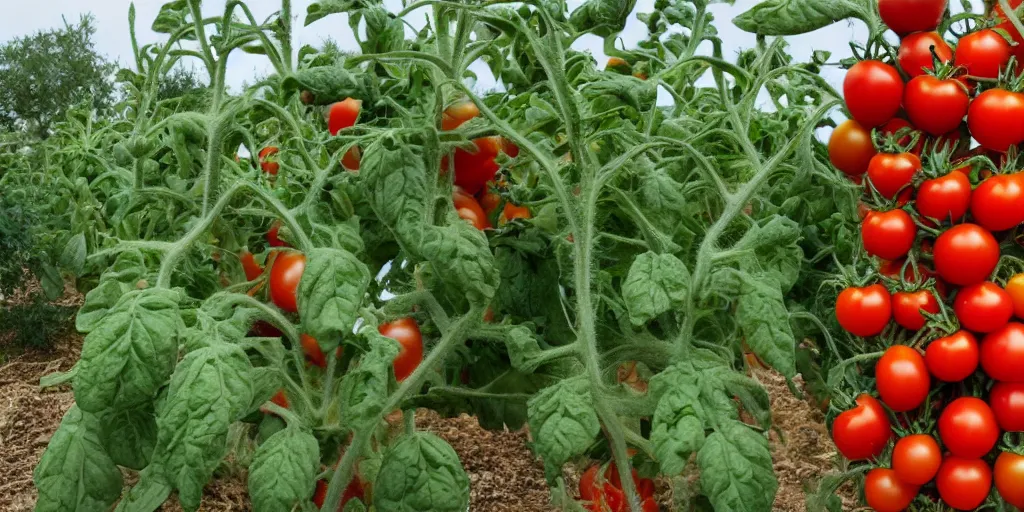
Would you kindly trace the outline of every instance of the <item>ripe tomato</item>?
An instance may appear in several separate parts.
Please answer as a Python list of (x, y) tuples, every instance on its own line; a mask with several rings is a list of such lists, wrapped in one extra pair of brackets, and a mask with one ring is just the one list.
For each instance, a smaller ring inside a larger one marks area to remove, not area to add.
[(998, 330), (986, 336), (983, 340), (981, 346), (981, 364), (986, 374), (996, 381), (1005, 382), (1024, 382), (1024, 374), (1021, 370), (1024, 366), (1024, 324), (1016, 322), (1010, 322)]
[[(919, 131), (907, 121), (901, 118), (893, 118), (888, 121), (879, 129), (882, 134), (887, 135), (895, 135), (905, 128), (909, 130), (906, 135), (899, 138), (897, 142), (900, 146), (906, 148), (913, 139), (913, 132)], [(909, 149), (909, 152), (917, 156), (921, 154), (925, 140), (924, 135), (919, 133), (918, 141), (915, 146)]]
[(857, 406), (839, 414), (834, 421), (832, 427), (832, 436), (837, 449), (847, 460), (854, 461), (871, 459), (880, 455), (885, 449), (892, 435), (890, 420), (886, 411), (878, 400), (868, 394), (862, 394), (855, 399)]
[(892, 468), (900, 481), (913, 485), (924, 485), (931, 481), (937, 473), (942, 461), (942, 454), (938, 444), (932, 436), (924, 434), (916, 434), (903, 437), (897, 441), (894, 448), (892, 458)]
[(898, 324), (907, 329), (917, 331), (924, 327), (927, 319), (920, 313), (923, 311), (934, 314), (939, 314), (939, 304), (935, 297), (930, 291), (924, 290), (913, 292), (898, 292), (892, 295), (893, 317)]
[(974, 77), (994, 79), (998, 77), (1001, 70), (1005, 68), (1012, 54), (1012, 48), (1003, 36), (991, 29), (984, 29), (964, 35), (958, 40), (954, 62), (954, 66), (964, 68), (969, 76)]
[(453, 204), (460, 218), (470, 222), (473, 226), (480, 230), (491, 228), (488, 218), (481, 206), (473, 196), (466, 193), (460, 189), (456, 188), (453, 192)]
[(897, 154), (887, 153), (879, 153), (870, 160), (867, 173), (872, 184), (882, 196), (888, 199), (895, 199), (900, 191), (911, 184), (913, 178), (921, 169), (922, 165), (920, 159), (912, 153), (901, 153)]
[(998, 424), (1002, 430), (1010, 432), (1024, 432), (1024, 383), (1019, 382), (1011, 383), (1001, 382), (995, 384), (990, 393), (989, 402)]
[(931, 31), (928, 32), (918, 32), (909, 34), (902, 38), (898, 53), (898, 62), (901, 69), (912, 78), (925, 75), (925, 70), (934, 70), (933, 48), (941, 63), (947, 63), (953, 59), (953, 51), (937, 32)]
[(975, 284), (986, 280), (996, 268), (1000, 257), (999, 245), (991, 233), (978, 225), (966, 223), (951, 227), (937, 238), (934, 249), (934, 264), (939, 276), (948, 283), (961, 286)]
[(980, 353), (977, 339), (969, 331), (961, 330), (951, 335), (933, 340), (926, 349), (925, 360), (930, 373), (940, 380), (947, 382), (959, 382), (973, 374), (979, 363)]
[(379, 326), (379, 331), (382, 335), (397, 340), (401, 346), (401, 350), (393, 362), (396, 379), (401, 382), (411, 375), (423, 359), (423, 349), (422, 336), (418, 326), (413, 318), (406, 317)]
[(476, 117), (480, 114), (479, 108), (471, 101), (466, 100), (456, 103), (446, 108), (442, 115), (441, 127), (443, 131), (454, 130), (466, 122)]
[(850, 176), (858, 176), (863, 174), (867, 171), (869, 163), (877, 153), (873, 143), (870, 129), (866, 129), (854, 119), (850, 119), (837, 126), (830, 136), (828, 150), (830, 161), (837, 169)]
[(498, 194), (492, 191), (487, 187), (478, 194), (478, 202), (488, 217), (500, 206), (501, 200), (501, 196)]
[(869, 507), (878, 512), (900, 512), (907, 508), (918, 494), (919, 486), (902, 481), (892, 469), (882, 468), (876, 468), (869, 471), (865, 477), (864, 490), (866, 500)]
[(327, 364), (326, 358), (317, 340), (311, 336), (303, 333), (300, 337), (301, 345), (307, 361), (308, 362), (320, 368), (326, 368)]
[(1024, 456), (1009, 452), (1004, 452), (999, 455), (994, 466), (995, 485), (1000, 496), (1009, 504), (1019, 509), (1024, 508)]
[(892, 314), (890, 293), (882, 284), (875, 284), (865, 287), (849, 287), (842, 291), (838, 296), (835, 310), (838, 322), (847, 331), (857, 336), (864, 337), (874, 336), (882, 332), (888, 323)]
[[(1020, 73), (1022, 58), (1024, 58), (1024, 38), (1014, 27), (1005, 15), (1000, 3), (994, 3), (993, 16), (999, 23), (992, 28), (998, 30), (1002, 30), (1009, 34), (1016, 44), (1012, 50), (1017, 59), (1017, 73)], [(1021, 5), (1022, 0), (1009, 0), (1009, 4), (1011, 8), (1015, 9)]]
[[(628, 512), (628, 508), (616, 466), (613, 461), (608, 467), (603, 475), (599, 475), (600, 466), (595, 464), (586, 470), (580, 480), (579, 488), (581, 501), (590, 502), (586, 507), (590, 511), (603, 512)], [(654, 484), (652, 480), (646, 478), (640, 479), (635, 468), (632, 472), (635, 487), (641, 500), (642, 512), (657, 512), (658, 508), (653, 498), (654, 492)]]
[(875, 60), (865, 60), (857, 63), (849, 69), (844, 80), (844, 96), (847, 107), (853, 118), (865, 127), (877, 127), (894, 117), (902, 103), (904, 84), (898, 72), (894, 67)]
[[(284, 389), (279, 389), (273, 396), (270, 401), (270, 402), (279, 406), (286, 409), (290, 408), (290, 403), (285, 393)], [(259, 411), (265, 414), (274, 414), (269, 408), (265, 406), (261, 406)]]
[(910, 215), (905, 211), (897, 209), (884, 212), (874, 212), (870, 214), (862, 221), (861, 230), (864, 247), (868, 254), (887, 260), (894, 260), (904, 257), (913, 246), (917, 233), (917, 227)]
[(970, 101), (966, 87), (955, 79), (941, 80), (931, 75), (923, 75), (912, 79), (906, 86), (903, 103), (911, 122), (922, 130), (934, 136), (942, 135), (957, 128), (967, 113)]
[(258, 153), (258, 157), (260, 164), (262, 170), (271, 175), (277, 175), (280, 166), (276, 159), (271, 157), (279, 152), (278, 148), (274, 146), (269, 146), (264, 148)]
[(342, 166), (349, 171), (357, 171), (360, 169), (361, 155), (361, 149), (357, 146), (353, 146), (342, 158)]
[(909, 34), (913, 32), (930, 31), (935, 29), (939, 24), (946, 9), (948, 0), (878, 0), (879, 13), (885, 25), (899, 35)]
[(961, 397), (948, 404), (943, 410), (940, 416), (938, 426), (940, 438), (948, 451), (955, 456), (968, 459), (981, 458), (994, 448), (1000, 436), (1000, 431), (993, 412), (989, 405), (979, 398), (971, 397)]
[(990, 89), (980, 93), (971, 103), (967, 115), (968, 126), (972, 136), (984, 148), (995, 151), (1004, 152), (1011, 146), (1024, 141), (1024, 94), (1012, 92), (1000, 89)]
[(514, 205), (508, 202), (504, 206), (501, 218), (501, 223), (503, 224), (515, 219), (530, 219), (532, 216), (528, 207)]
[(459, 148), (455, 150), (454, 162), (455, 170), (455, 184), (461, 187), (469, 194), (475, 194), (481, 190), (487, 182), (493, 180), (499, 168), (495, 160), (502, 148), (502, 138), (496, 136), (474, 139), (473, 142), (476, 147), (476, 151), (472, 152)]
[(962, 326), (969, 330), (982, 333), (989, 333), (1000, 329), (1007, 325), (1013, 314), (1012, 300), (1007, 292), (995, 283), (989, 282), (984, 282), (964, 287), (957, 294), (954, 304), (954, 311)]
[(992, 483), (992, 471), (983, 460), (962, 458), (954, 456), (950, 456), (945, 459), (936, 477), (936, 482), (940, 496), (947, 505), (958, 510), (974, 510), (984, 502), (990, 491)]
[(905, 412), (915, 409), (921, 405), (927, 397), (930, 387), (930, 378), (926, 365), (924, 357), (913, 348), (901, 345), (894, 345), (887, 349), (876, 365), (875, 369), (876, 385), (882, 400), (887, 406), (895, 412)]
[(1013, 276), (1006, 284), (1005, 289), (1010, 295), (1014, 306), (1014, 313), (1016, 317), (1024, 319), (1024, 272)]
[[(336, 512), (342, 512), (346, 504), (353, 499), (365, 500), (365, 495), (364, 484), (358, 475), (355, 474), (343, 493), (342, 498)], [(322, 509), (324, 501), (326, 497), (328, 488), (328, 480), (321, 479), (317, 481), (315, 491), (312, 500), (318, 509)]]
[(329, 133), (333, 136), (338, 134), (342, 129), (351, 127), (355, 125), (361, 110), (361, 101), (351, 98), (346, 98), (345, 100), (332, 104), (329, 108), (327, 114), (327, 118)]
[(281, 221), (274, 221), (268, 230), (267, 235), (268, 243), (270, 247), (291, 247), (288, 243), (280, 239), (279, 235), (279, 231), (283, 224)]
[(966, 174), (954, 171), (941, 177), (927, 180), (921, 183), (917, 188), (916, 209), (922, 216), (942, 221), (951, 221), (955, 223), (963, 218), (970, 205), (972, 190), (971, 182)]
[(1001, 231), (1011, 229), (1024, 222), (1024, 173), (994, 175), (986, 179), (974, 190), (971, 201), (970, 210), (977, 224), (991, 231)]
[(306, 263), (306, 258), (302, 253), (295, 251), (282, 251), (275, 259), (270, 269), (269, 288), (271, 301), (278, 307), (287, 312), (298, 313), (297, 300), (297, 291)]
[(239, 254), (239, 259), (247, 280), (250, 281), (254, 280), (263, 274), (263, 268), (257, 263), (253, 254), (246, 250), (242, 250)]

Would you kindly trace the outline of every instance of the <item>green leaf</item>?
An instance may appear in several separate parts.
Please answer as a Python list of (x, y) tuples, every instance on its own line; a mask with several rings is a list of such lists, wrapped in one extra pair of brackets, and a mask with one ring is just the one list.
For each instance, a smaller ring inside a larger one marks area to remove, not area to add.
[(697, 462), (700, 468), (702, 490), (716, 510), (726, 510), (738, 512), (771, 511), (778, 485), (774, 474), (767, 438), (741, 423), (729, 422), (722, 425), (719, 430), (709, 436), (697, 455)]
[(352, 0), (320, 0), (322, 1), (311, 3), (307, 8), (307, 14), (304, 23), (307, 26), (331, 14), (348, 12), (356, 7), (356, 2)]
[(284, 379), (280, 368), (274, 367), (257, 367), (253, 369), (252, 377), (253, 383), (253, 399), (244, 416), (247, 416), (252, 413), (258, 411), (260, 407), (270, 400), (284, 385)]
[(442, 439), (431, 433), (415, 432), (401, 438), (389, 447), (385, 453), (373, 487), (373, 505), (378, 510), (392, 512), (465, 512), (469, 506), (469, 480), (454, 449)]
[(653, 252), (647, 252), (636, 257), (622, 286), (622, 294), (633, 325), (642, 325), (657, 316), (683, 305), (688, 297), (690, 274), (684, 263), (672, 254), (657, 254)]
[(171, 494), (172, 489), (159, 473), (158, 468), (150, 466), (141, 471), (139, 480), (125, 495), (118, 504), (115, 512), (151, 512), (160, 508)]
[(178, 338), (182, 323), (177, 304), (178, 292), (166, 289), (154, 288), (130, 292), (122, 297), (102, 319), (96, 328), (86, 336), (74, 381), (75, 402), (85, 411), (100, 412), (112, 406), (119, 408), (131, 407), (151, 402), (157, 391), (163, 385), (174, 369), (178, 353)]
[[(189, 9), (187, 0), (174, 0), (163, 5), (160, 10), (152, 26), (152, 30), (158, 33), (171, 34), (177, 30), (186, 23), (186, 17), (189, 13)], [(196, 39), (193, 37), (188, 37), (185, 39)]]
[(465, 294), (470, 303), (478, 305), (485, 305), (494, 297), (499, 283), (499, 274), (485, 235), (467, 222), (455, 221), (445, 226), (430, 226), (424, 231), (419, 253), (432, 264), (440, 278)]
[(35, 510), (42, 512), (107, 512), (120, 496), (123, 484), (121, 473), (105, 451), (99, 439), (99, 433), (102, 426), (95, 416), (81, 410), (73, 405), (64, 416), (58, 429), (54, 434), (33, 474), (33, 481), (39, 492)]
[(535, 440), (535, 449), (544, 461), (547, 478), (552, 481), (561, 474), (561, 468), (568, 460), (585, 452), (600, 431), (600, 423), (589, 388), (583, 379), (577, 378), (562, 381), (542, 390), (529, 400), (528, 405), (529, 426)]
[(748, 251), (749, 257), (741, 258), (741, 268), (748, 273), (766, 272), (772, 275), (781, 285), (782, 292), (787, 293), (797, 282), (805, 254), (798, 244), (802, 234), (800, 227), (795, 221), (775, 214), (762, 226), (754, 225), (733, 249)]
[(79, 233), (69, 239), (61, 254), (60, 261), (61, 266), (75, 274), (76, 276), (82, 273), (85, 263), (87, 255), (87, 248), (84, 233)]
[(367, 148), (361, 161), (360, 172), (365, 175), (366, 185), (373, 210), (385, 225), (400, 236), (400, 241), (407, 243), (403, 238), (417, 239), (416, 233), (423, 222), (427, 187), (426, 172), (422, 156), (409, 144), (401, 144), (393, 148), (387, 147), (382, 140), (372, 144)]
[(377, 418), (384, 404), (392, 371), (393, 362), (399, 351), (399, 344), (394, 340), (379, 334), (376, 329), (363, 329), (362, 334), (367, 340), (370, 350), (361, 356), (357, 366), (346, 373), (342, 380), (340, 396), (342, 423), (350, 427), (357, 427)]
[(64, 291), (64, 282), (63, 277), (58, 269), (49, 263), (43, 262), (38, 265), (36, 273), (46, 298), (52, 301), (62, 296)]
[(116, 304), (123, 294), (136, 288), (136, 284), (143, 276), (146, 270), (142, 253), (136, 250), (124, 252), (118, 255), (113, 265), (101, 275), (100, 284), (86, 294), (85, 301), (76, 318), (76, 328), (83, 333), (89, 333), (97, 327), (110, 308)]
[(107, 411), (99, 415), (102, 424), (106, 426), (100, 436), (106, 451), (117, 465), (137, 470), (141, 470), (148, 466), (156, 444), (157, 432), (156, 418), (153, 404), (145, 404), (136, 408)]
[(811, 32), (848, 18), (867, 19), (874, 3), (867, 0), (765, 0), (733, 19), (733, 23), (742, 30), (753, 33), (771, 36), (795, 35)]
[(257, 512), (264, 511), (271, 512), (292, 510), (295, 506), (308, 502), (313, 495), (315, 478), (319, 469), (320, 453), (317, 439), (310, 433), (295, 427), (289, 427), (273, 435), (257, 448), (249, 468), (248, 483), (253, 510)]
[(336, 249), (314, 249), (307, 254), (307, 264), (300, 281), (298, 292), (298, 302), (300, 317), (306, 332), (323, 343), (328, 343), (325, 348), (334, 349), (328, 342), (351, 334), (359, 313), (371, 276), (368, 267), (349, 252)]
[(318, 105), (327, 105), (351, 97), (371, 104), (376, 101), (376, 95), (370, 74), (361, 72), (354, 72), (339, 65), (332, 65), (313, 68), (302, 69), (287, 77), (282, 82), (282, 88), (288, 94), (307, 90), (313, 93), (313, 102)]
[(795, 339), (789, 321), (789, 314), (777, 282), (772, 277), (758, 276), (749, 276), (743, 283), (743, 291), (738, 299), (736, 309), (736, 318), (748, 345), (758, 357), (788, 378), (794, 377), (796, 373)]
[(705, 439), (705, 429), (702, 419), (697, 415), (695, 406), (700, 407), (684, 389), (674, 389), (661, 397), (654, 414), (650, 439), (653, 446), (655, 455), (660, 464), (662, 473), (666, 475), (678, 475), (682, 473), (689, 461), (691, 454), (700, 449)]
[(587, 0), (579, 7), (573, 11), (569, 19), (570, 23), (578, 32), (590, 32), (601, 37), (606, 37), (623, 30), (629, 16), (635, 8), (636, 0)]

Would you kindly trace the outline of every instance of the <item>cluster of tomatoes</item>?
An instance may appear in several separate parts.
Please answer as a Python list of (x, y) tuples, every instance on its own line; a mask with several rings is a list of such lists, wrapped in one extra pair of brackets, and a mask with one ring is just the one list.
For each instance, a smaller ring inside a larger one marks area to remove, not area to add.
[[(867, 392), (857, 397), (855, 406), (837, 415), (831, 429), (838, 451), (850, 461), (874, 461), (863, 483), (867, 505), (880, 512), (905, 510), (920, 494), (959, 510), (973, 510), (985, 503), (994, 485), (1000, 498), (1015, 507), (1024, 507), (1024, 456), (1019, 437), (1009, 433), (1000, 445), (1002, 433), (1024, 432), (1024, 324), (1012, 319), (1024, 319), (1024, 273), (1000, 282), (1001, 240), (1013, 241), (1015, 229), (1024, 222), (1024, 173), (1013, 171), (1019, 144), (1024, 143), (1024, 99), (1013, 65), (1024, 41), (998, 10), (951, 46), (937, 31), (947, 7), (947, 0), (879, 0), (879, 11), (887, 26), (901, 37), (896, 64), (864, 59), (850, 68), (843, 87), (851, 118), (834, 130), (828, 149), (834, 166), (865, 188), (866, 197), (861, 228), (864, 249), (877, 265), (877, 282), (845, 288), (835, 304), (838, 323), (848, 332), (859, 337), (878, 337), (887, 347), (873, 368), (878, 398)], [(971, 137), (979, 146), (970, 151)]]
[[(584, 472), (579, 482), (580, 500), (585, 503), (584, 509), (594, 512), (627, 512), (629, 509), (618, 470), (614, 462), (610, 462), (602, 473), (602, 465), (592, 465)], [(640, 499), (642, 512), (657, 512), (659, 508), (654, 498), (655, 489), (653, 480), (639, 477), (636, 469), (632, 469), (632, 476), (636, 490)]]

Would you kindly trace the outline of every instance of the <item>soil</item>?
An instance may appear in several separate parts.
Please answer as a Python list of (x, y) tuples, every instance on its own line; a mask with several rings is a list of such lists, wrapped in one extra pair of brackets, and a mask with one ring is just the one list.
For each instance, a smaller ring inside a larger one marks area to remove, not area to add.
[[(32, 472), (63, 415), (73, 403), (73, 394), (67, 385), (54, 390), (39, 390), (39, 378), (52, 372), (69, 370), (78, 358), (83, 338), (72, 330), (61, 335), (48, 350), (22, 351), (3, 345), (10, 335), (0, 331), (0, 362), (8, 358), (0, 368), (0, 510), (14, 512), (31, 511), (34, 507), (36, 492), (32, 482)], [(482, 429), (473, 417), (443, 418), (432, 412), (422, 410), (417, 413), (417, 427), (433, 432), (448, 441), (460, 456), (471, 482), (471, 512), (553, 512), (542, 464), (528, 448), (529, 435), (526, 430), (493, 432)], [(805, 512), (805, 487), (833, 469), (836, 455), (819, 409), (791, 393), (783, 377), (761, 369), (754, 375), (769, 390), (775, 428), (770, 435), (779, 487), (773, 510), (783, 512)], [(226, 470), (206, 488), (201, 511), (249, 511), (244, 469)], [(658, 497), (663, 510), (671, 510), (671, 494), (665, 482), (658, 482)], [(857, 509), (855, 494), (849, 489), (843, 489), (843, 510)], [(172, 499), (161, 510), (177, 512), (183, 509)], [(573, 481), (580, 468), (567, 468), (566, 475)]]

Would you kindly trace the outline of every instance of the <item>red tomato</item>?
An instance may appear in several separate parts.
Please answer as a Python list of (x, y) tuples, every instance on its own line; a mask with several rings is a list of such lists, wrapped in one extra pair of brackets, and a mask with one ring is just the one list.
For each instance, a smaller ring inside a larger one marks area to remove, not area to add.
[(243, 250), (239, 254), (240, 261), (247, 280), (250, 281), (254, 280), (263, 274), (263, 268), (257, 263), (253, 254), (247, 250)]
[(858, 176), (863, 174), (867, 171), (869, 163), (877, 153), (872, 140), (871, 131), (865, 128), (854, 119), (850, 119), (837, 126), (830, 136), (828, 150), (830, 161), (837, 169), (850, 176)]
[[(896, 142), (902, 147), (907, 147), (913, 139), (913, 132), (917, 132), (916, 128), (907, 121), (901, 118), (893, 118), (885, 123), (879, 130), (883, 135), (895, 135), (905, 128), (909, 130), (906, 135), (899, 138)], [(918, 143), (908, 151), (917, 156), (921, 154), (925, 140), (924, 135), (919, 133)]]
[(271, 159), (271, 157), (279, 152), (278, 148), (273, 146), (269, 146), (262, 149), (258, 154), (258, 158), (260, 162), (261, 169), (265, 172), (271, 175), (277, 175), (280, 167), (275, 158)]
[(586, 469), (581, 478), (579, 484), (579, 493), (582, 501), (590, 501), (594, 500), (596, 494), (599, 489), (597, 482), (597, 477), (601, 465), (595, 464)]
[(1009, 452), (1003, 452), (997, 459), (994, 467), (995, 485), (1000, 496), (1009, 504), (1019, 509), (1024, 508), (1024, 456)]
[(461, 101), (446, 108), (442, 115), (441, 127), (443, 131), (454, 130), (466, 122), (476, 117), (480, 114), (479, 108), (471, 101)]
[(989, 402), (998, 424), (1002, 430), (1010, 432), (1024, 432), (1024, 382), (1017, 382), (1011, 383), (1001, 382), (995, 384), (990, 393)]
[(327, 368), (327, 363), (326, 358), (317, 340), (311, 336), (303, 333), (300, 337), (301, 345), (307, 361), (308, 362), (320, 368)]
[(878, 7), (879, 13), (885, 25), (899, 35), (909, 34), (913, 32), (930, 31), (935, 29), (939, 24), (946, 9), (948, 0), (878, 0)]
[(532, 216), (528, 207), (514, 205), (511, 203), (506, 202), (505, 206), (502, 213), (501, 222), (503, 224), (515, 219), (530, 219)]
[(921, 169), (922, 165), (920, 159), (912, 153), (893, 154), (889, 153), (878, 153), (869, 163), (867, 173), (872, 184), (885, 199), (895, 199), (900, 191), (911, 184), (913, 178)]
[(270, 247), (291, 247), (288, 243), (280, 239), (279, 235), (279, 231), (283, 224), (281, 221), (274, 221), (268, 230), (267, 235), (268, 243)]
[(1024, 324), (1016, 322), (1010, 322), (998, 330), (986, 336), (983, 340), (981, 346), (981, 365), (987, 375), (996, 381), (1017, 383), (1024, 382), (1024, 335)]
[(906, 86), (903, 102), (904, 107), (912, 123), (924, 131), (934, 136), (942, 135), (957, 128), (967, 113), (970, 101), (967, 91), (963, 84), (954, 79), (941, 80), (931, 75), (923, 75), (912, 79)]
[(264, 321), (259, 320), (252, 325), (247, 335), (253, 337), (282, 337), (283, 333), (274, 326)]
[(1013, 275), (1006, 284), (1005, 289), (1010, 295), (1014, 306), (1014, 313), (1016, 317), (1024, 319), (1024, 273)]
[(297, 293), (299, 284), (306, 265), (306, 258), (302, 253), (295, 251), (282, 251), (275, 259), (270, 269), (269, 288), (271, 301), (278, 307), (287, 312), (298, 313), (297, 300)]
[(936, 482), (940, 496), (945, 503), (956, 510), (974, 510), (984, 502), (990, 492), (992, 483), (992, 471), (983, 460), (962, 458), (954, 456), (950, 456), (945, 459), (936, 477)]
[(971, 201), (970, 210), (977, 224), (991, 231), (1001, 231), (1011, 229), (1024, 222), (1024, 174), (1020, 173), (995, 175), (984, 180), (974, 191)]
[[(364, 489), (365, 485), (357, 474), (355, 475), (346, 488), (342, 496), (342, 499), (337, 509), (337, 512), (342, 512), (346, 504), (353, 499), (365, 500)], [(324, 501), (326, 497), (328, 488), (328, 480), (321, 479), (317, 481), (315, 491), (312, 500), (318, 509), (322, 509)]]
[(954, 304), (954, 311), (962, 326), (969, 330), (982, 333), (989, 333), (1000, 329), (1007, 325), (1013, 314), (1012, 300), (1007, 292), (993, 282), (983, 282), (977, 284), (964, 287), (957, 294)]
[(357, 171), (360, 169), (361, 155), (361, 151), (358, 146), (354, 146), (342, 157), (342, 166), (346, 169), (352, 171)]
[(345, 100), (332, 104), (329, 108), (327, 115), (327, 119), (329, 132), (332, 136), (336, 135), (343, 129), (351, 127), (355, 125), (361, 110), (361, 101), (351, 98), (346, 98)]
[(970, 205), (972, 190), (972, 186), (968, 176), (960, 172), (953, 171), (941, 177), (927, 180), (921, 183), (917, 188), (916, 209), (922, 216), (942, 221), (951, 221), (955, 223), (963, 218)]
[(931, 374), (941, 381), (950, 382), (959, 382), (973, 374), (979, 363), (980, 353), (978, 343), (974, 335), (967, 331), (961, 330), (949, 336), (942, 337), (932, 341), (927, 347), (925, 357), (926, 363)]
[[(997, 1), (993, 6), (993, 17), (997, 19), (1000, 23), (992, 28), (997, 30), (1001, 29), (1010, 35), (1016, 45), (1012, 50), (1017, 59), (1017, 73), (1020, 74), (1022, 58), (1024, 58), (1024, 37), (1015, 28), (1005, 15), (1000, 4)], [(1010, 7), (1015, 9), (1021, 5), (1022, 0), (1009, 0)]]
[(470, 222), (473, 226), (480, 230), (491, 228), (488, 218), (481, 206), (474, 197), (457, 188), (453, 192), (453, 200), (454, 206), (460, 218)]
[(473, 142), (476, 147), (475, 153), (460, 148), (455, 150), (454, 164), (455, 168), (455, 184), (461, 187), (469, 194), (475, 194), (483, 188), (487, 182), (493, 180), (499, 168), (495, 160), (502, 148), (502, 138), (496, 136), (474, 139)]
[(878, 400), (867, 394), (862, 394), (855, 399), (857, 406), (838, 415), (832, 424), (832, 433), (833, 439), (839, 453), (849, 460), (854, 461), (872, 459), (880, 455), (885, 449), (892, 435), (891, 426), (887, 412)]
[(874, 336), (882, 332), (888, 323), (892, 314), (890, 293), (882, 284), (875, 284), (865, 287), (849, 287), (842, 291), (837, 298), (836, 309), (837, 320), (844, 329), (852, 334), (862, 337)]
[(932, 49), (939, 58), (940, 62), (947, 63), (953, 59), (953, 50), (936, 31), (910, 33), (902, 38), (898, 54), (898, 62), (901, 69), (912, 78), (924, 75), (926, 70), (934, 70), (934, 58)]
[(404, 381), (417, 367), (423, 359), (423, 350), (422, 335), (414, 318), (406, 317), (379, 326), (379, 331), (382, 335), (397, 340), (401, 346), (401, 350), (394, 360), (394, 370), (396, 378), (399, 382)]
[(905, 211), (897, 209), (884, 212), (874, 212), (870, 214), (862, 221), (861, 232), (864, 247), (868, 254), (887, 260), (894, 260), (904, 257), (913, 246), (917, 233), (917, 227), (910, 215)]
[(1011, 146), (1021, 143), (1024, 139), (1024, 94), (1012, 92), (1000, 89), (990, 89), (981, 93), (971, 102), (968, 112), (967, 120), (969, 129), (974, 139), (983, 147), (990, 150), (1004, 152)]
[(898, 324), (907, 329), (917, 331), (924, 327), (927, 319), (920, 313), (923, 311), (937, 315), (940, 311), (938, 302), (933, 294), (925, 289), (914, 292), (898, 292), (892, 295), (893, 317)]
[(958, 41), (953, 65), (966, 69), (968, 75), (973, 77), (994, 79), (998, 77), (1001, 70), (1005, 68), (1012, 54), (1011, 46), (1002, 35), (991, 29), (984, 29), (962, 36)]
[(897, 441), (894, 448), (892, 458), (892, 468), (899, 480), (908, 484), (921, 486), (928, 483), (935, 477), (942, 462), (942, 454), (938, 444), (932, 436), (924, 434), (916, 434), (903, 437)]
[(973, 397), (961, 397), (948, 404), (943, 410), (940, 416), (938, 426), (940, 438), (947, 450), (955, 456), (968, 459), (981, 458), (994, 448), (1000, 436), (1000, 431), (992, 409), (983, 400)]
[(865, 477), (864, 488), (865, 497), (869, 507), (878, 512), (900, 512), (907, 508), (918, 494), (919, 486), (901, 481), (892, 469), (882, 468), (876, 468), (869, 471)]
[(876, 385), (882, 400), (887, 406), (895, 412), (905, 412), (915, 409), (921, 405), (927, 397), (930, 387), (930, 378), (926, 365), (924, 357), (913, 348), (901, 345), (894, 345), (887, 349), (876, 365), (875, 369)]
[(996, 268), (1000, 257), (1000, 251), (998, 243), (989, 231), (975, 224), (959, 224), (948, 229), (937, 238), (934, 249), (934, 264), (939, 276), (948, 283), (961, 286), (975, 284), (986, 280)]
[(478, 202), (488, 217), (498, 208), (501, 202), (501, 196), (498, 194), (485, 187), (478, 196)]
[(853, 118), (865, 127), (877, 127), (894, 117), (902, 103), (904, 84), (898, 72), (894, 67), (875, 60), (865, 60), (857, 63), (849, 69), (844, 80), (844, 96), (847, 107)]

